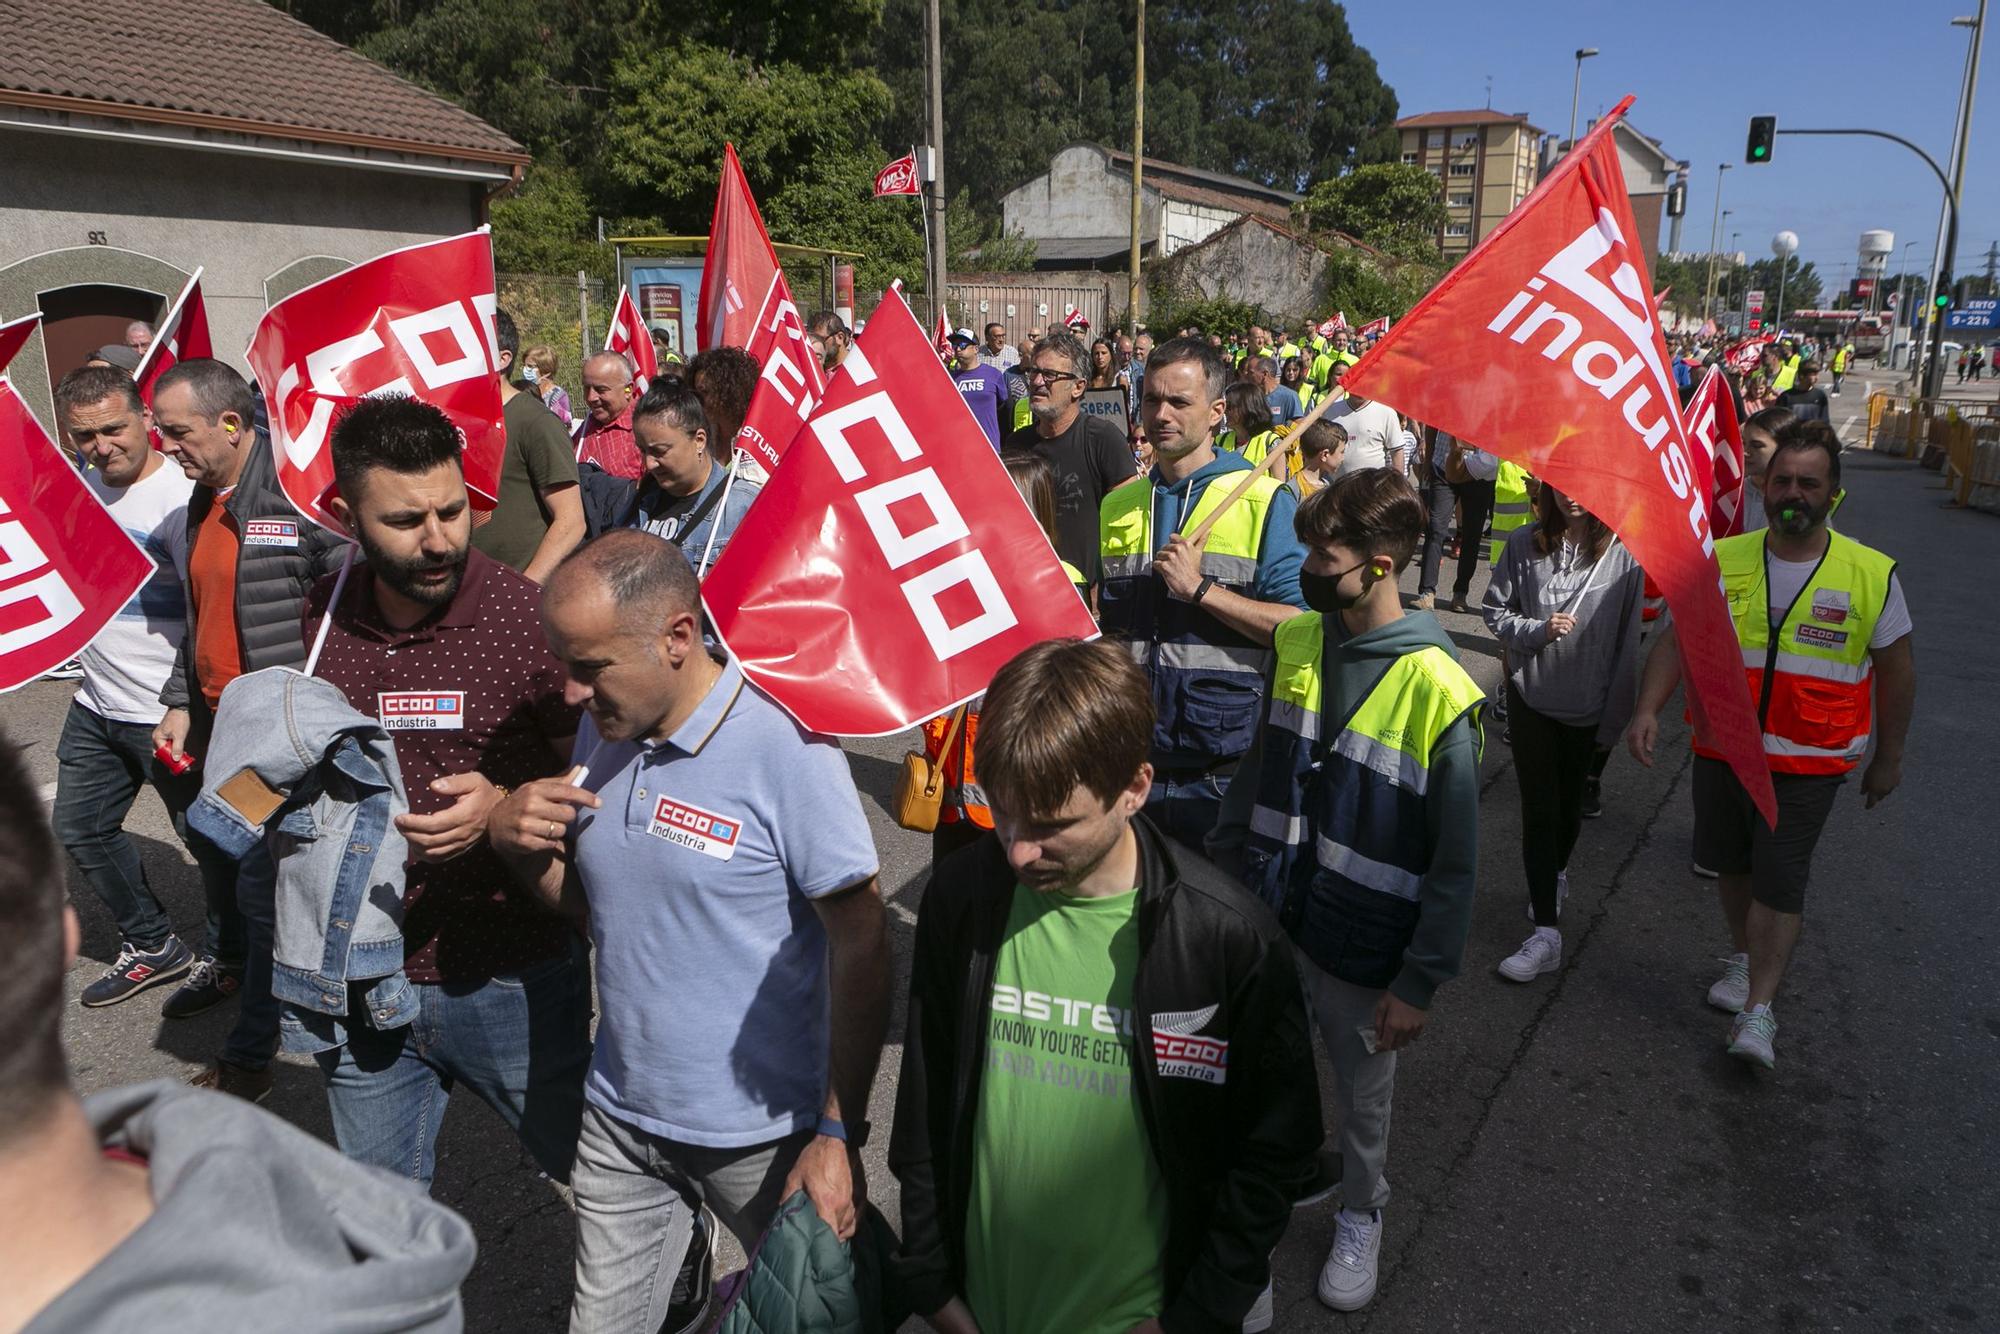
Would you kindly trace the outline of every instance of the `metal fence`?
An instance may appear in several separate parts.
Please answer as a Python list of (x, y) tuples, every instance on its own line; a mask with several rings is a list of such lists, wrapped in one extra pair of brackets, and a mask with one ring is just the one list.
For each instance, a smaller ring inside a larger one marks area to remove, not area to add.
[(1940, 473), (1956, 505), (2000, 513), (2000, 405), (1893, 396), (1879, 391), (1869, 397), (1866, 441), (1875, 451), (1898, 454)]
[(512, 317), (520, 334), (522, 354), (539, 345), (549, 348), (558, 361), (556, 381), (568, 391), (573, 404), (582, 404), (581, 371), (585, 358), (602, 347), (616, 293), (602, 280), (577, 276), (503, 273), (496, 275), (498, 306)]

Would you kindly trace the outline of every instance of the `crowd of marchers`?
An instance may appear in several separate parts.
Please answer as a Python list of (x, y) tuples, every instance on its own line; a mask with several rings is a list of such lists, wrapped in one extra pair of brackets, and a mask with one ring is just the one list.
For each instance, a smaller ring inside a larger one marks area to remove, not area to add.
[[(156, 560), (157, 574), (84, 654), (61, 736), (52, 832), (17, 753), (0, 760), (0, 1199), (0, 1331), (98, 1330), (124, 1324), (456, 1330), (473, 1232), (427, 1194), (450, 1097), (464, 1090), (498, 1111), (540, 1170), (572, 1191), (577, 1235), (570, 1331), (877, 1330), (915, 1313), (946, 1334), (1268, 1330), (1273, 1322), (1272, 1253), (1290, 1228), (1320, 1233), (1319, 1302), (1349, 1312), (1373, 1302), (1391, 1197), (1386, 1169), (1397, 1056), (1448, 1015), (1478, 889), (1481, 757), (1508, 745), (1522, 794), (1518, 842), (1530, 934), (1496, 972), (1523, 985), (1561, 970), (1567, 870), (1618, 742), (1649, 765), (1681, 669), (1671, 619), (1651, 617), (1642, 572), (1603, 521), (1513, 464), (1344, 389), (1349, 341), (1268, 329), (1084, 338), (1061, 326), (1011, 348), (1000, 325), (952, 337), (953, 376), (1103, 632), (1022, 652), (963, 714), (924, 729), (948, 783), (916, 926), (888, 1161), (901, 1189), (896, 1226), (874, 1209), (860, 1153), (891, 1010), (892, 963), (876, 851), (845, 756), (770, 701), (706, 632), (699, 585), (759, 492), (759, 470), (731, 448), (759, 371), (741, 349), (712, 349), (638, 387), (622, 356), (591, 357), (573, 430), (551, 408), (554, 361), (495, 319), (507, 444), (496, 510), (471, 508), (451, 421), (413, 398), (369, 398), (339, 416), (330, 439), (346, 546), (296, 513), (277, 485), (260, 395), (222, 362), (187, 360), (158, 379), (149, 408), (111, 348), (56, 386), (60, 436), (100, 499)], [(1697, 747), (1693, 861), (1716, 880), (1731, 950), (1707, 1003), (1730, 1013), (1728, 1052), (1774, 1068), (1777, 999), (1802, 916), (1814, 845), (1853, 770), (1871, 807), (1897, 787), (1914, 694), (1909, 617), (1893, 560), (1838, 533), (1842, 446), (1824, 415), (1785, 402), (1747, 416), (1750, 530), (1715, 547), (1782, 817), (1774, 833), (1719, 753)], [(234, 1005), (226, 1042), (193, 1080), (74, 1095), (62, 1047), (62, 984), (78, 945), (57, 846), (118, 926), (118, 957), (81, 991), (86, 1008), (157, 996), (168, 1021)], [(122, 825), (144, 786), (155, 787), (202, 877), (207, 921), (175, 924)], [(1444, 561), (1462, 613), (1482, 556), (1492, 571), (1479, 613), (1499, 645), (1504, 682), (1489, 700), (1437, 616)], [(336, 1149), (261, 1111), (279, 1051), (309, 1059), (323, 1080)], [(819, 315), (808, 334), (828, 370), (853, 346), (843, 321)], [(714, 1278), (722, 1228), (751, 1256), (746, 1273)], [(1082, 406), (1102, 388), (1123, 390), (1130, 427)], [(1794, 395), (1810, 358), (1778, 347)]]

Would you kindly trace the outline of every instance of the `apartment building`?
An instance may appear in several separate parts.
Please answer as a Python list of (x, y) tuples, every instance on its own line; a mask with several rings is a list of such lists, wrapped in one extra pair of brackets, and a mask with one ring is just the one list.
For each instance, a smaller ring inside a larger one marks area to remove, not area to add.
[(1529, 194), (1539, 178), (1540, 145), (1544, 132), (1530, 123), (1526, 115), (1484, 110), (1429, 112), (1397, 120), (1403, 163), (1424, 167), (1442, 181), (1447, 217), (1437, 239), (1447, 260), (1461, 257)]

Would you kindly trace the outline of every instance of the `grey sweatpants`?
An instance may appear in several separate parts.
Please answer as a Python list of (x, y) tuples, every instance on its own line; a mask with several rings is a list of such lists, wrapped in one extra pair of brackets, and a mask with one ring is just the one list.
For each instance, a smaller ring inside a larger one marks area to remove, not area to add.
[(1384, 1173), (1391, 1113), (1396, 1056), (1394, 1052), (1370, 1053), (1360, 1030), (1374, 1031), (1374, 1012), (1384, 992), (1347, 983), (1328, 974), (1301, 956), (1298, 962), (1334, 1073), (1336, 1098), (1340, 1113), (1339, 1140), (1343, 1170), (1343, 1207), (1360, 1214), (1386, 1206), (1391, 1192)]

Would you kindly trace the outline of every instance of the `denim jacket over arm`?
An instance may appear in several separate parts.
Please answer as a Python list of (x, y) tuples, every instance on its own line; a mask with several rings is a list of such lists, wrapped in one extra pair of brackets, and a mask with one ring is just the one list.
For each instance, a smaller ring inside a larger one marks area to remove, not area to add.
[[(345, 1042), (339, 1019), (351, 1019), (384, 1030), (405, 1026), (417, 1016), (417, 995), (403, 974), (402, 906), (407, 845), (394, 820), (409, 809), (392, 739), (374, 718), (356, 712), (332, 684), (288, 668), (272, 668), (237, 677), (223, 692), (200, 795), (188, 818), (195, 828), (229, 855), (240, 858), (268, 834), (277, 871), (272, 991), (290, 1013), (308, 1022), (311, 1033), (290, 1022), (284, 1030), (287, 1050), (319, 1050)], [(350, 1016), (349, 985), (369, 983), (356, 1015)], [(255, 799), (259, 783), (283, 800), (271, 808), (273, 798)]]

